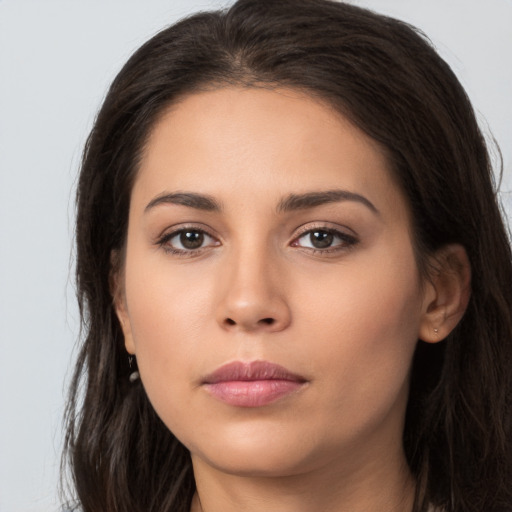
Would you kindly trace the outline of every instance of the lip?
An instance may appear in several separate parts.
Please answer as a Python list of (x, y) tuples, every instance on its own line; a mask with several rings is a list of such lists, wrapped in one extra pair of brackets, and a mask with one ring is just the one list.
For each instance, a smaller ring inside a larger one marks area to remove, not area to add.
[(236, 361), (222, 366), (204, 378), (202, 384), (205, 390), (215, 398), (229, 405), (240, 407), (260, 407), (274, 402), (302, 388), (308, 382), (305, 378), (289, 371), (285, 368), (279, 365), (265, 361), (240, 362)]

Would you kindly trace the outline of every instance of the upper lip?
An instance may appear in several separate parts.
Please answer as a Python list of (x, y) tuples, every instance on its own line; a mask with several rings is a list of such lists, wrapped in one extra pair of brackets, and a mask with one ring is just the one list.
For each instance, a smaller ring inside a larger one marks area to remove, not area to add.
[(287, 380), (297, 382), (306, 382), (305, 378), (297, 374), (291, 372), (282, 366), (266, 361), (257, 361), (247, 362), (235, 361), (224, 365), (220, 367), (212, 373), (206, 376), (203, 380), (203, 384), (214, 384), (222, 382), (237, 381), (274, 380)]

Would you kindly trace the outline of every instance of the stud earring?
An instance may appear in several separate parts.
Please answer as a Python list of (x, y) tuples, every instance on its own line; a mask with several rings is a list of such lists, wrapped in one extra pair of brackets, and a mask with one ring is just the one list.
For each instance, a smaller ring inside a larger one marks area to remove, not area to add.
[[(136, 381), (140, 378), (139, 372), (135, 369), (130, 373), (129, 378), (130, 383), (134, 383)], [(128, 359), (130, 370), (132, 370), (132, 369), (134, 358), (132, 355), (129, 355)]]
[(437, 337), (439, 333), (439, 329), (437, 328), (432, 329), (434, 330), (434, 333), (436, 337)]

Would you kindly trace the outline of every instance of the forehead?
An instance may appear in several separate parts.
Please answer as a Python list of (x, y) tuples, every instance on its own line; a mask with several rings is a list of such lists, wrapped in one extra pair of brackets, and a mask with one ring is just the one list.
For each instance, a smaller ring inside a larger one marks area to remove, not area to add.
[(228, 195), (231, 191), (253, 197), (258, 194), (277, 197), (291, 192), (302, 193), (310, 190), (342, 188), (355, 192), (364, 192), (374, 197), (379, 202), (383, 200), (396, 201), (398, 191), (393, 181), (384, 149), (328, 104), (301, 92), (291, 89), (274, 89), (227, 87), (188, 95), (161, 115), (148, 138), (134, 190), (134, 195), (150, 196), (167, 191), (190, 190), (216, 196)]

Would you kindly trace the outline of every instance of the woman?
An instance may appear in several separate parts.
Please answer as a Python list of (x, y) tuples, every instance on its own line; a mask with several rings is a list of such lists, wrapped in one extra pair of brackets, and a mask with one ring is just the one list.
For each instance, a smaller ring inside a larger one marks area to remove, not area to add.
[(346, 4), (321, 0), (240, 0), (227, 11), (198, 14), (161, 32), (135, 53), (112, 84), (86, 146), (78, 189), (77, 238), (78, 295), (84, 322), (84, 340), (71, 392), (67, 448), (80, 508), (85, 511), (368, 511), (511, 511), (511, 424), (512, 270), (510, 246), (496, 199), (487, 150), (468, 99), (452, 72), (421, 35), (405, 24)]

